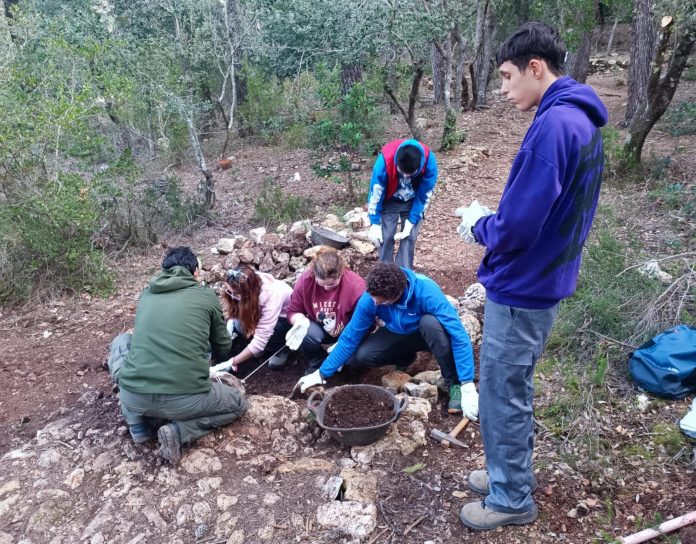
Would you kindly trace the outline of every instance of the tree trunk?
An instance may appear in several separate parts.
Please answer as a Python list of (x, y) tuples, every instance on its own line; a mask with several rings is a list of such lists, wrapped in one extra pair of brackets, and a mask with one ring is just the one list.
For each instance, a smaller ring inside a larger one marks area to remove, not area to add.
[(654, 125), (666, 111), (674, 95), (682, 73), (685, 68), (696, 40), (696, 22), (691, 22), (684, 26), (677, 39), (670, 57), (665, 60), (665, 54), (668, 48), (673, 28), (673, 21), (671, 17), (664, 17), (662, 21), (662, 30), (650, 69), (649, 79), (646, 88), (647, 100), (644, 106), (635, 113), (629, 126), (624, 148), (622, 167), (629, 167), (641, 161), (642, 148), (647, 136)]
[(414, 138), (418, 140), (422, 140), (422, 135), (420, 130), (415, 121), (415, 109), (417, 102), (420, 85), (424, 72), (422, 61), (418, 61), (413, 64), (414, 71), (409, 99), (408, 110), (407, 112), (399, 101), (389, 83), (385, 81), (384, 88), (385, 92), (388, 96), (393, 104), (403, 116)]
[(463, 111), (469, 108), (469, 89), (468, 83), (466, 77), (466, 69), (463, 69), (461, 76), (461, 85), (462, 89), (461, 94), (461, 107)]
[(13, 43), (8, 22), (9, 15), (6, 12), (5, 6), (0, 11), (0, 67), (7, 65), (14, 57), (14, 43)]
[(584, 35), (576, 51), (569, 54), (566, 63), (566, 71), (569, 76), (581, 83), (585, 83), (589, 66), (593, 31), (587, 31)]
[(464, 41), (461, 35), (458, 24), (455, 24), (455, 27), (452, 33), (453, 43), (456, 47), (454, 82), (453, 96), (457, 108), (462, 108), (464, 98), (462, 90), (466, 84), (466, 81), (464, 76), (465, 62), (465, 48)]
[(436, 46), (434, 42), (431, 46), (431, 50), (433, 81), (433, 104), (436, 105), (441, 103), (444, 97), (444, 79), (445, 75), (444, 70), (444, 59), (440, 51)]
[(628, 81), (628, 94), (624, 125), (629, 126), (639, 108), (647, 102), (647, 87), (650, 71), (650, 63), (653, 57), (655, 38), (655, 30), (653, 8), (653, 0), (633, 0), (632, 40)]
[(346, 96), (348, 94), (355, 83), (362, 81), (362, 67), (357, 64), (353, 65), (343, 65), (341, 72), (341, 92), (342, 96)]
[(452, 107), (452, 102), (451, 91), (453, 75), (453, 51), (456, 41), (456, 33), (458, 33), (458, 28), (456, 24), (442, 47), (436, 42), (435, 42), (443, 57), (445, 70), (444, 85), (444, 101), (445, 119), (441, 144), (441, 150), (447, 150), (451, 149), (458, 143), (457, 138), (456, 124), (457, 118), (457, 109)]
[[(223, 159), (226, 154), (232, 130), (234, 126), (236, 109), (238, 97), (236, 67), (240, 50), (239, 45), (235, 41), (237, 37), (239, 25), (238, 23), (240, 10), (238, 0), (223, 0), (225, 31), (224, 39), (227, 45), (227, 60), (228, 66), (225, 83), (223, 81), (223, 90), (219, 100), (220, 106), (223, 111), (223, 118), (225, 122), (225, 135), (219, 158)], [(222, 104), (225, 99), (225, 86), (226, 80), (230, 82), (228, 112), (226, 115)]]
[(495, 28), (495, 16), (493, 12), (493, 7), (490, 0), (478, 0), (475, 42), (474, 76), (475, 85), (472, 80), (472, 87), (475, 86), (474, 103), (474, 108), (479, 108), (487, 106), (487, 90), (490, 74), (491, 76), (491, 59), (493, 52), (493, 43)]
[(606, 53), (606, 55), (610, 55), (610, 54), (612, 50), (615, 33), (618, 23), (618, 18), (615, 18), (610, 33), (607, 44)]
[(214, 180), (212, 173), (209, 169), (197, 134), (192, 115), (193, 108), (190, 96), (188, 103), (179, 105), (180, 112), (186, 123), (189, 137), (190, 144), (193, 150), (199, 168), (205, 179), (199, 182), (198, 191), (203, 197), (206, 209), (211, 209), (214, 207), (216, 198), (214, 184)]

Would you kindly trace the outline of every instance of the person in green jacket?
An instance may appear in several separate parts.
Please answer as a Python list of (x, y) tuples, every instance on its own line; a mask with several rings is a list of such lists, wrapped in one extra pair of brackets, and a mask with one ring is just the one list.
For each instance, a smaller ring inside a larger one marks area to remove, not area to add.
[(211, 382), (208, 352), (212, 352), (213, 359), (223, 361), (229, 357), (231, 342), (218, 298), (212, 290), (198, 284), (198, 260), (190, 248), (181, 246), (170, 249), (162, 263), (162, 271), (154, 276), (141, 295), (136, 312), (134, 332), (121, 334), (112, 341), (108, 363), (110, 374), (120, 390), (120, 408), (135, 443), (143, 443), (155, 437), (153, 418), (171, 420), (157, 431), (161, 455), (172, 464), (177, 464), (181, 458), (183, 446), (240, 417), (246, 409), (246, 402), (240, 391), (221, 383)]

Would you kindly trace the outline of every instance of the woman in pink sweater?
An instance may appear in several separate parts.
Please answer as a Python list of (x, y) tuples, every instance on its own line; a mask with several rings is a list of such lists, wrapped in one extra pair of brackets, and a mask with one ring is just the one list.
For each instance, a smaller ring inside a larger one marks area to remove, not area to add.
[[(285, 335), (291, 326), (287, 318), (287, 310), (292, 292), (292, 288), (284, 282), (274, 278), (270, 274), (258, 272), (248, 266), (244, 265), (235, 270), (228, 270), (223, 298), (226, 303), (228, 322), (228, 329), (233, 339), (232, 351), (235, 355), (229, 361), (233, 371), (237, 371), (239, 365), (253, 358), (263, 359), (277, 352), (285, 343)], [(287, 357), (288, 349), (271, 359), (277, 364), (284, 364)]]
[[(294, 288), (287, 313), (292, 327), (286, 336), (287, 344), (291, 349), (299, 349), (309, 364), (306, 373), (311, 373), (318, 369), (328, 353), (321, 344), (335, 344), (340, 334), (350, 320), (358, 300), (365, 291), (366, 285), (362, 277), (346, 267), (342, 259), (335, 249), (324, 246), (316, 255), (310, 266), (299, 278)], [(270, 368), (280, 368), (275, 363)]]

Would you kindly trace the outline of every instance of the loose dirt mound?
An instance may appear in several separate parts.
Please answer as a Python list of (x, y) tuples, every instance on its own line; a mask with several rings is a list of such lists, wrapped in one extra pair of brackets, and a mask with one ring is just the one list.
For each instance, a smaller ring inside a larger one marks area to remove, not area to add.
[(376, 426), (388, 422), (394, 415), (393, 401), (386, 395), (373, 390), (359, 388), (343, 387), (334, 393), (326, 404), (323, 423), (328, 427), (350, 429), (354, 428)]

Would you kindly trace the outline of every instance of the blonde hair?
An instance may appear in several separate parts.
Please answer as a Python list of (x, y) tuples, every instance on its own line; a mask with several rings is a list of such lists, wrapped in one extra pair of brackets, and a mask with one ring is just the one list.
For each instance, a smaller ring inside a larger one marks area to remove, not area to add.
[(338, 253), (336, 249), (326, 246), (322, 246), (317, 252), (311, 264), (315, 277), (322, 279), (335, 278), (340, 277), (345, 268), (345, 263)]

